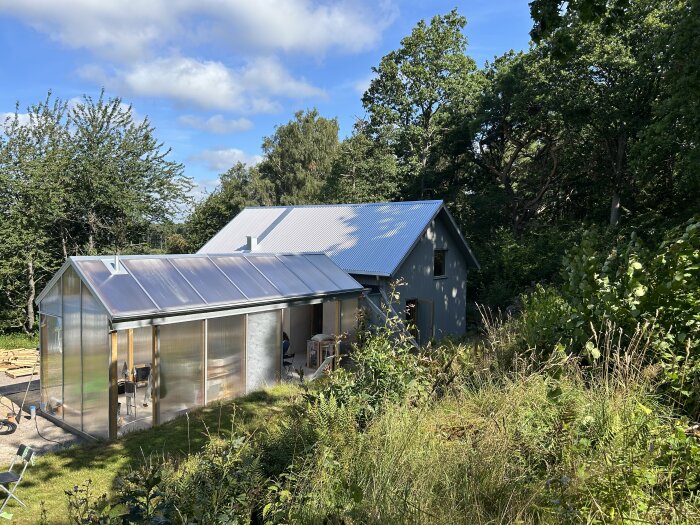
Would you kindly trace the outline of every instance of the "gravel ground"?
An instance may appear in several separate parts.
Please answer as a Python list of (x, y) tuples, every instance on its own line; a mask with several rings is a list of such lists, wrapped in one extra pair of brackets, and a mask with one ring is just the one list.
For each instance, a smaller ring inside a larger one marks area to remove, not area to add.
[[(20, 444), (25, 444), (31, 447), (39, 454), (84, 442), (84, 440), (57, 426), (48, 420), (40, 416), (36, 416), (36, 421), (29, 418), (29, 406), (33, 404), (38, 407), (39, 391), (38, 368), (37, 374), (33, 377), (19, 424), (15, 432), (5, 435), (0, 435), (0, 472), (11, 462)], [(29, 380), (29, 376), (12, 379), (3, 372), (0, 372), (0, 418), (4, 418), (10, 412), (19, 413), (19, 405), (24, 397)]]

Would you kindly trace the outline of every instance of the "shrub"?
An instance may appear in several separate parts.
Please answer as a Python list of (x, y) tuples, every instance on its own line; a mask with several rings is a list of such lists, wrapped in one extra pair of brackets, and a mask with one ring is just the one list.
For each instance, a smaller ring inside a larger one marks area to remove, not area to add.
[(700, 221), (688, 222), (685, 228), (670, 230), (666, 239), (656, 250), (646, 249), (634, 233), (628, 241), (618, 241), (610, 250), (601, 245), (597, 231), (591, 230), (584, 234), (579, 245), (568, 252), (564, 260), (561, 291), (540, 287), (523, 299), (524, 311), (518, 322), (519, 348), (540, 352), (544, 359), (558, 341), (563, 342), (569, 350), (595, 359), (600, 357), (600, 352), (591, 341), (597, 330), (609, 324), (619, 328), (627, 338), (639, 330), (648, 331), (650, 342), (645, 360), (661, 364), (665, 375), (664, 387), (669, 395), (690, 414), (697, 415), (700, 410)]

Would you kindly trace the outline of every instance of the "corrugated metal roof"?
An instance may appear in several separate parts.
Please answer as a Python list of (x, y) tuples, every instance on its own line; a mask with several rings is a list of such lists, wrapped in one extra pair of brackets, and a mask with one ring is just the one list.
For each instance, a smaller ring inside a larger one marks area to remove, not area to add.
[[(270, 207), (247, 207), (200, 249), (198, 253), (229, 253), (246, 249), (246, 235), (258, 237), (258, 250), (268, 252), (322, 252), (328, 255), (334, 263), (347, 272), (357, 274), (391, 276), (410, 251), (432, 219), (442, 210), (449, 216), (441, 200), (405, 202), (358, 204)], [(458, 236), (464, 244), (465, 250), (474, 258), (457, 230)], [(452, 226), (456, 227), (450, 216)]]
[(199, 255), (121, 256), (119, 271), (114, 268), (114, 257), (71, 257), (36, 299), (38, 304), (65, 270), (72, 266), (104, 307), (113, 320), (179, 314), (210, 309), (223, 309), (286, 301), (296, 298), (314, 297), (362, 291), (363, 287), (339, 268), (325, 254), (245, 254), (240, 253), (215, 256)]

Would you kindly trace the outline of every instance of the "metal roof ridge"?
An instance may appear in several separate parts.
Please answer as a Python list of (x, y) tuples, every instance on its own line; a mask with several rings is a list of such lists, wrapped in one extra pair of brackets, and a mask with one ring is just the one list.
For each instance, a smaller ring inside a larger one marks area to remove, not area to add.
[[(432, 199), (430, 200), (398, 201), (371, 202), (369, 203), (347, 203), (325, 204), (313, 204), (291, 205), (258, 206), (247, 206), (240, 211), (256, 209), (283, 209), (306, 208), (320, 208), (343, 207), (364, 207), (390, 205), (405, 205), (429, 203), (431, 204), (444, 203), (443, 199)], [(232, 219), (233, 221), (238, 215)]]

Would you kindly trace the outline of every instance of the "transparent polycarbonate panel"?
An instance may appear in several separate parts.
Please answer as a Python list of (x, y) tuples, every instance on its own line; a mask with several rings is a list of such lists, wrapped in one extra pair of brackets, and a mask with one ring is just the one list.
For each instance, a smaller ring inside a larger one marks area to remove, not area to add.
[(61, 308), (61, 281), (59, 278), (51, 288), (49, 292), (45, 295), (41, 302), (40, 307), (40, 312), (47, 314), (60, 317), (62, 315)]
[(42, 377), (42, 409), (56, 417), (62, 417), (63, 375), (62, 330), (62, 321), (60, 317), (41, 315), (41, 365), (44, 370)]
[(118, 404), (117, 421), (118, 435), (120, 436), (132, 431), (146, 429), (152, 427), (151, 384), (149, 377), (151, 372), (152, 350), (151, 346), (152, 334), (152, 327), (133, 329), (133, 353), (132, 357), (133, 367), (129, 370), (129, 359), (128, 330), (118, 331)]
[(134, 354), (133, 359), (135, 367), (136, 366), (148, 365), (150, 367), (152, 360), (152, 327), (145, 327), (141, 328), (137, 328), (133, 330), (133, 346)]
[(207, 258), (197, 257), (173, 259), (170, 261), (184, 276), (197, 291), (209, 304), (216, 303), (230, 303), (245, 300), (245, 297), (217, 267), (212, 261)]
[(83, 383), (83, 431), (91, 436), (108, 439), (109, 435), (109, 383), (110, 341), (108, 318), (104, 309), (87, 288), (82, 287), (82, 351)]
[(245, 383), (243, 361), (245, 354), (245, 315), (209, 319), (207, 331), (207, 402), (229, 399), (245, 391)]
[(349, 290), (362, 289), (362, 286), (343, 270), (339, 268), (325, 255), (317, 255), (313, 254), (303, 256), (311, 262), (329, 278), (334, 282), (339, 290)]
[(211, 258), (216, 264), (227, 276), (245, 295), (250, 300), (275, 297), (280, 297), (280, 291), (267, 281), (263, 275), (249, 262), (242, 256), (219, 256)]
[(341, 343), (341, 348), (345, 349), (349, 349), (351, 344), (356, 341), (359, 309), (358, 308), (358, 299), (349, 299), (340, 301), (341, 326), (340, 330), (344, 337)]
[(204, 401), (203, 390), (203, 321), (198, 321), (164, 325), (160, 327), (160, 367), (159, 371), (160, 413), (160, 421), (165, 422), (183, 414), (194, 407), (202, 406)]
[(302, 280), (311, 291), (316, 292), (329, 292), (337, 290), (337, 285), (315, 266), (303, 257), (296, 255), (282, 255), (277, 258), (298, 277)]
[(97, 292), (107, 308), (114, 314), (122, 315), (130, 313), (157, 311), (157, 307), (144, 292), (132, 276), (127, 273), (121, 274), (112, 274), (101, 260), (75, 261), (86, 279)]
[(257, 256), (249, 258), (249, 261), (266, 276), (269, 281), (285, 296), (290, 296), (309, 295), (311, 291), (308, 286), (285, 266), (280, 260), (273, 256)]
[(247, 341), (246, 352), (246, 390), (250, 392), (279, 382), (281, 367), (281, 310), (248, 314), (247, 332), (246, 337)]
[(80, 292), (81, 284), (77, 275), (72, 268), (67, 268), (62, 277), (63, 344), (63, 353), (64, 357), (63, 368), (63, 403), (62, 408), (64, 421), (71, 426), (82, 431), (82, 370), (81, 347), (81, 296)]
[(127, 269), (139, 282), (148, 293), (151, 298), (163, 309), (173, 309), (190, 306), (201, 306), (206, 304), (195, 291), (172, 265), (167, 259), (131, 259), (122, 261)]
[(118, 381), (124, 381), (129, 378), (128, 357), (128, 330), (122, 330), (117, 332), (117, 339), (118, 343), (117, 346), (118, 350), (117, 355), (117, 371)]

